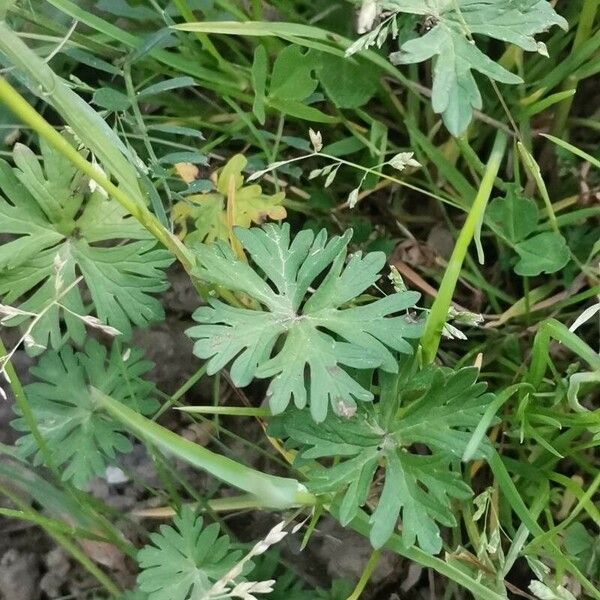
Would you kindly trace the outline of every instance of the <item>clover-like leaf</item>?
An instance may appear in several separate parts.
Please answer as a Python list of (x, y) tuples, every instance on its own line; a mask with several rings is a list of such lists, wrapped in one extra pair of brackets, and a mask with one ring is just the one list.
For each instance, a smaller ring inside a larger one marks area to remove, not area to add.
[(377, 72), (355, 58), (344, 58), (327, 53), (323, 53), (321, 59), (322, 65), (318, 72), (319, 79), (328, 96), (338, 108), (356, 108), (365, 105), (377, 90), (378, 81)]
[(486, 211), (486, 215), (508, 240), (515, 243), (524, 239), (535, 230), (538, 222), (538, 209), (536, 203), (521, 192), (518, 186), (511, 185), (503, 198), (496, 198), (491, 201)]
[(292, 44), (280, 51), (274, 64), (269, 91), (269, 98), (281, 101), (302, 101), (312, 94), (318, 86), (318, 80), (313, 77), (314, 70), (320, 67), (320, 54), (312, 50), (304, 51), (300, 46)]
[[(150, 295), (162, 291), (167, 287), (164, 269), (173, 261), (168, 252), (157, 248), (150, 234), (117, 203), (106, 198), (101, 190), (90, 191), (88, 179), (77, 171), (62, 155), (40, 141), (43, 160), (42, 165), (30, 149), (17, 143), (14, 150), (15, 170), (0, 159), (0, 218), (3, 232), (12, 238), (0, 247), (0, 296), (6, 304), (19, 303), (20, 310), (38, 314), (45, 311), (30, 334), (40, 348), (46, 346), (49, 339), (54, 349), (63, 344), (62, 315), (68, 336), (78, 343), (83, 343), (86, 329), (78, 316), (94, 312), (100, 320), (127, 336), (131, 333), (131, 323), (140, 326), (163, 317), (161, 303)], [(82, 276), (92, 301), (91, 307), (85, 304), (80, 286), (73, 286), (78, 275)], [(20, 325), (27, 317), (19, 316), (4, 322), (9, 326)], [(107, 241), (122, 243), (108, 248)]]
[[(374, 494), (373, 483), (378, 469), (384, 469), (383, 486), (378, 491), (379, 499), (372, 513), (370, 538), (374, 547), (381, 547), (395, 530), (397, 522), (401, 518), (401, 535), (408, 546), (417, 543), (425, 552), (436, 553), (441, 550), (442, 542), (438, 525), (456, 526), (451, 504), (453, 499), (463, 500), (472, 493), (462, 480), (456, 466), (485, 410), (494, 397), (485, 391), (485, 384), (476, 382), (477, 368), (465, 368), (455, 372), (438, 367), (430, 367), (408, 379), (381, 374), (382, 395), (378, 403), (360, 406), (355, 416), (349, 419), (330, 414), (324, 422), (317, 425), (301, 411), (291, 411), (280, 417), (280, 425), (294, 443), (301, 446), (301, 460), (336, 457), (341, 459), (335, 466), (309, 469), (309, 485), (314, 492), (344, 492), (339, 507), (340, 522), (345, 525), (355, 517), (359, 509)], [(420, 453), (415, 450), (416, 443), (421, 449)], [(484, 456), (481, 448), (477, 456)], [(423, 447), (427, 448), (428, 454), (422, 452)]]
[(545, 47), (536, 41), (534, 36), (556, 25), (567, 28), (567, 21), (557, 14), (551, 4), (544, 0), (385, 0), (381, 4), (388, 10), (422, 16), (429, 30), (423, 35), (405, 42), (390, 58), (395, 64), (406, 64), (417, 63), (434, 58), (432, 104), (435, 112), (443, 114), (444, 122), (453, 135), (459, 135), (465, 130), (472, 118), (473, 109), (482, 109), (482, 98), (472, 72), (477, 71), (497, 81), (509, 84), (522, 83), (521, 78), (507, 70), (484, 54), (472, 39), (472, 34), (485, 36), (517, 45), (525, 50), (545, 53)]
[[(413, 348), (405, 338), (419, 338), (423, 327), (405, 313), (420, 298), (416, 292), (397, 293), (368, 304), (348, 305), (375, 283), (385, 262), (384, 253), (354, 254), (344, 265), (351, 232), (328, 240), (324, 230), (315, 236), (311, 230), (303, 230), (291, 241), (289, 226), (269, 224), (262, 229), (236, 229), (237, 237), (255, 263), (257, 270), (237, 258), (226, 244), (201, 245), (196, 248), (200, 266), (196, 274), (201, 280), (246, 294), (261, 306), (261, 311), (229, 306), (216, 299), (209, 299), (209, 306), (200, 307), (193, 316), (200, 324), (186, 332), (196, 340), (193, 352), (200, 358), (208, 359), (207, 372), (213, 374), (233, 360), (230, 374), (236, 386), (245, 387), (255, 378), (273, 377), (267, 393), (271, 410), (275, 415), (284, 411), (292, 398), (299, 409), (309, 404), (313, 418), (318, 421), (325, 419), (330, 403), (334, 409), (343, 413), (355, 405), (355, 400), (369, 401), (374, 397), (346, 372), (342, 366), (364, 369), (380, 367), (389, 372), (397, 371), (397, 361), (392, 351), (410, 354)], [(314, 291), (311, 287), (326, 270), (325, 276)], [(258, 270), (266, 275), (267, 281), (260, 276)]]
[[(282, 204), (285, 197), (284, 191), (269, 195), (264, 194), (259, 184), (244, 186), (244, 179), (242, 172), (248, 162), (243, 155), (239, 154), (231, 158), (221, 170), (217, 178), (217, 191), (213, 193), (191, 195), (174, 206), (172, 213), (173, 221), (179, 228), (181, 238), (186, 238), (188, 243), (199, 242), (211, 242), (218, 239), (227, 240), (230, 235), (233, 225), (248, 228), (253, 224), (261, 224), (268, 219), (277, 220), (283, 219), (287, 216), (286, 209)], [(194, 231), (188, 233), (188, 220), (194, 221)]]
[(179, 515), (174, 518), (174, 527), (162, 525), (159, 532), (149, 536), (152, 543), (142, 548), (138, 554), (138, 561), (142, 570), (138, 578), (139, 589), (148, 594), (148, 600), (195, 600), (204, 598), (214, 583), (229, 571), (241, 557), (241, 552), (230, 548), (229, 537), (219, 535), (219, 525), (215, 523), (203, 528), (203, 518), (195, 515), (189, 507), (184, 507)]
[[(114, 460), (118, 452), (124, 453), (132, 449), (123, 427), (111, 418), (97, 406), (90, 391), (90, 386), (97, 389), (143, 414), (151, 414), (157, 407), (154, 384), (140, 378), (154, 366), (151, 362), (142, 360), (143, 351), (131, 348), (122, 356), (116, 343), (110, 352), (96, 341), (89, 338), (83, 352), (74, 352), (70, 346), (65, 346), (58, 352), (49, 351), (42, 356), (38, 364), (29, 370), (35, 381), (24, 388), (40, 431), (57, 466), (64, 466), (63, 479), (72, 481), (78, 487), (84, 486), (92, 476), (103, 476), (108, 461)], [(42, 464), (43, 456), (24, 418), (20, 416), (11, 424), (18, 431), (27, 433), (16, 442), (23, 456), (35, 455), (36, 464)]]
[(570, 252), (565, 239), (562, 235), (554, 232), (543, 232), (517, 244), (515, 248), (520, 258), (516, 264), (514, 269), (517, 274), (524, 276), (534, 276), (544, 273), (553, 273), (564, 267), (570, 261)]

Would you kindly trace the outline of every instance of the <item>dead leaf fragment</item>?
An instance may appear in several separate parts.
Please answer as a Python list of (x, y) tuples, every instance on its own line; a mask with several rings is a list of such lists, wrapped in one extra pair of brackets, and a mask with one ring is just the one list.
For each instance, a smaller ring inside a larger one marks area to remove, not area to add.
[(189, 184), (193, 182), (199, 178), (199, 168), (195, 165), (191, 163), (187, 162), (183, 162), (177, 163), (174, 166), (177, 173), (184, 182)]

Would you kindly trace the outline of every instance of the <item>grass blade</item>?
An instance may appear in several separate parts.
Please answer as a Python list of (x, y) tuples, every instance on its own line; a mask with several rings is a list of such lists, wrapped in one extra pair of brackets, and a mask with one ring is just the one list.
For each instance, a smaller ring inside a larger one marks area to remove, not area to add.
[(425, 363), (431, 363), (435, 359), (443, 327), (446, 322), (453, 295), (468, 248), (482, 219), (489, 198), (494, 186), (494, 182), (502, 160), (506, 146), (506, 136), (499, 132), (496, 137), (483, 179), (458, 238), (435, 300), (426, 323), (425, 332), (421, 341)]
[(542, 133), (541, 135), (566, 150), (588, 162), (600, 169), (600, 160), (594, 157), (586, 152), (567, 142), (550, 134), (546, 134)]

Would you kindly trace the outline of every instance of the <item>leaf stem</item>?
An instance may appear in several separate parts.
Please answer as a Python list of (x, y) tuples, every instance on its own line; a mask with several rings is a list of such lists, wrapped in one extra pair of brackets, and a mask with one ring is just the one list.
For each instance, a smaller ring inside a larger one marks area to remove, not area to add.
[[(434, 570), (470, 591), (475, 595), (488, 600), (505, 600), (505, 596), (491, 590), (483, 584), (472, 577), (459, 568), (414, 546), (410, 547), (406, 546), (399, 535), (395, 534), (386, 542), (385, 547), (402, 556), (423, 566)], [(360, 510), (358, 516), (350, 523), (350, 527), (363, 536), (368, 537), (370, 528), (369, 516)], [(339, 515), (339, 505), (331, 505), (330, 511), (337, 519)]]
[(348, 596), (347, 600), (359, 600), (361, 596), (377, 565), (381, 554), (380, 550), (374, 550), (371, 555), (355, 588), (352, 593)]
[(164, 403), (151, 419), (155, 421), (167, 410), (180, 400), (181, 397), (188, 391), (206, 374), (207, 366), (205, 363), (177, 390), (170, 397), (165, 404)]
[[(362, 171), (366, 174), (371, 174), (391, 182), (402, 187), (404, 187), (420, 193), (426, 196), (448, 204), (456, 208), (463, 208), (452, 200), (433, 193), (425, 189), (384, 173), (374, 168), (366, 167), (350, 161), (324, 153), (318, 153), (317, 155), (356, 169)], [(347, 208), (347, 202), (337, 207), (337, 211), (343, 208)]]
[(182, 407), (175, 407), (175, 410), (189, 413), (210, 414), (219, 415), (242, 416), (249, 416), (265, 418), (272, 416), (271, 410), (267, 408), (248, 407), (226, 406), (186, 406)]
[(517, 142), (517, 148), (520, 155), (527, 170), (533, 178), (540, 194), (544, 202), (550, 224), (554, 232), (560, 235), (558, 224), (554, 209), (541, 173), (540, 167), (531, 154), (521, 142)]
[[(183, 505), (191, 508), (200, 512), (211, 511), (215, 513), (236, 512), (247, 510), (264, 508), (262, 504), (258, 502), (256, 496), (252, 494), (241, 494), (241, 495), (207, 500), (205, 505), (198, 506), (196, 503), (187, 503)], [(131, 514), (135, 517), (164, 519), (173, 517), (177, 514), (177, 510), (171, 506), (163, 506), (161, 507), (134, 509)]]
[[(283, 161), (278, 161), (269, 165), (264, 169), (253, 174), (247, 181), (252, 181), (282, 166), (312, 158), (325, 158), (339, 165), (344, 165), (362, 171), (366, 176), (370, 174), (400, 186), (405, 187), (441, 202), (446, 203), (457, 208), (464, 208), (449, 198), (432, 193), (425, 189), (384, 173), (376, 168), (372, 167), (368, 167), (322, 152), (313, 152)], [(336, 207), (336, 211), (348, 208), (348, 202), (344, 202)], [(383, 167), (386, 163), (376, 167)]]
[(500, 132), (498, 132), (478, 191), (459, 236), (445, 272), (437, 295), (428, 317), (422, 341), (424, 363), (431, 363), (435, 358), (440, 341), (441, 333), (446, 320), (454, 292), (468, 248), (483, 217), (506, 147), (506, 136)]

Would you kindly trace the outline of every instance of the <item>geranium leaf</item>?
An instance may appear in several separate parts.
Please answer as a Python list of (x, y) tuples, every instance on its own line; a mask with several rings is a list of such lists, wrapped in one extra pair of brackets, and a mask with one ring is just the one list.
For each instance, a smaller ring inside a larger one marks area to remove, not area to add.
[[(30, 334), (39, 349), (50, 343), (56, 349), (63, 343), (62, 316), (68, 337), (82, 344), (85, 334), (84, 324), (77, 316), (94, 313), (103, 322), (127, 336), (131, 334), (131, 323), (141, 326), (161, 318), (164, 314), (160, 302), (151, 295), (168, 288), (164, 270), (173, 260), (167, 251), (159, 249), (149, 233), (117, 203), (105, 197), (99, 188), (91, 192), (88, 179), (79, 173), (64, 157), (41, 141), (42, 164), (26, 146), (16, 145), (13, 155), (17, 168), (13, 169), (4, 161), (0, 161), (0, 214), (4, 232), (14, 237), (0, 248), (0, 295), (7, 304), (17, 303), (21, 310), (37, 314), (47, 309)], [(62, 294), (75, 281), (80, 271), (92, 302), (91, 306), (85, 305), (79, 285)], [(16, 326), (23, 322), (24, 316), (4, 321), (7, 326)], [(106, 241), (136, 240), (107, 248)]]
[(432, 101), (435, 112), (443, 114), (444, 122), (452, 134), (459, 135), (465, 130), (472, 118), (473, 110), (482, 108), (482, 98), (472, 72), (477, 71), (496, 81), (509, 84), (521, 83), (520, 78), (486, 56), (472, 39), (472, 33), (515, 44), (527, 51), (543, 51), (536, 41), (534, 36), (556, 25), (567, 28), (567, 23), (546, 0), (460, 0), (453, 2), (446, 0), (389, 0), (384, 3), (387, 9), (402, 13), (421, 15), (427, 19), (429, 30), (419, 37), (407, 41), (390, 58), (396, 64), (409, 64), (434, 59)]
[[(60, 352), (49, 351), (42, 356), (38, 365), (29, 369), (35, 380), (24, 388), (39, 428), (57, 465), (64, 466), (63, 479), (70, 480), (77, 486), (82, 487), (94, 476), (102, 476), (109, 461), (115, 460), (116, 454), (130, 451), (131, 445), (123, 427), (97, 407), (89, 390), (91, 385), (143, 414), (151, 414), (158, 406), (154, 385), (140, 378), (153, 367), (152, 363), (142, 359), (142, 350), (130, 349), (124, 358), (116, 343), (110, 352), (96, 341), (89, 338), (83, 352), (74, 352), (70, 346), (63, 347)], [(17, 445), (24, 456), (35, 454), (37, 464), (43, 461), (37, 443), (29, 430), (25, 419), (21, 417), (12, 422), (14, 429), (27, 433), (17, 441)]]
[(207, 593), (217, 580), (228, 572), (241, 557), (241, 552), (230, 548), (229, 537), (219, 535), (219, 525), (215, 523), (204, 527), (203, 518), (195, 515), (189, 507), (184, 507), (174, 519), (173, 526), (161, 525), (159, 532), (150, 535), (151, 543), (140, 550), (138, 554), (138, 561), (142, 570), (138, 578), (139, 589), (148, 594), (148, 600), (194, 600), (207, 597)]
[[(405, 340), (419, 337), (422, 328), (405, 312), (417, 302), (419, 295), (413, 292), (392, 295), (366, 305), (346, 306), (376, 282), (386, 259), (382, 253), (354, 254), (345, 265), (346, 249), (352, 232), (328, 240), (324, 231), (316, 235), (306, 229), (291, 240), (289, 226), (268, 225), (263, 228), (236, 229), (236, 235), (247, 252), (273, 286), (259, 276), (248, 264), (237, 259), (225, 244), (201, 245), (196, 248), (200, 266), (196, 274), (201, 280), (247, 294), (261, 305), (261, 311), (228, 306), (214, 299), (193, 314), (199, 325), (188, 330), (188, 334), (197, 340), (194, 351), (197, 356), (208, 360), (208, 373), (214, 373), (232, 361), (231, 376), (237, 386), (247, 385), (252, 379), (273, 377), (267, 393), (271, 409), (275, 414), (284, 411), (292, 399), (299, 409), (309, 404), (313, 418), (318, 421), (325, 419), (329, 406), (343, 412), (352, 408), (357, 400), (372, 400), (372, 394), (351, 377), (344, 368), (368, 369), (380, 366), (388, 371), (396, 371), (397, 363), (392, 352), (411, 353), (413, 347)], [(312, 293), (308, 290), (325, 271), (325, 277)]]
[[(485, 384), (476, 382), (477, 369), (465, 368), (455, 372), (439, 367), (432, 366), (404, 380), (398, 376), (380, 374), (381, 397), (377, 404), (359, 404), (356, 416), (348, 418), (330, 414), (322, 423), (316, 424), (302, 411), (289, 411), (275, 422), (300, 449), (299, 460), (337, 457), (338, 462), (330, 467), (311, 466), (307, 471), (311, 489), (318, 493), (341, 493), (340, 516), (342, 524), (348, 524), (373, 493), (374, 480), (378, 467), (384, 470), (385, 476), (376, 506), (372, 513), (370, 538), (374, 547), (381, 547), (394, 532), (399, 518), (402, 524), (401, 534), (408, 546), (416, 544), (429, 553), (439, 553), (442, 543), (438, 525), (455, 526), (451, 503), (453, 499), (465, 499), (472, 493), (460, 477), (456, 465), (494, 395), (485, 392)], [(421, 448), (427, 448), (428, 454), (414, 451), (416, 443)], [(483, 447), (476, 456), (485, 457)], [(390, 404), (396, 407), (390, 418)]]

